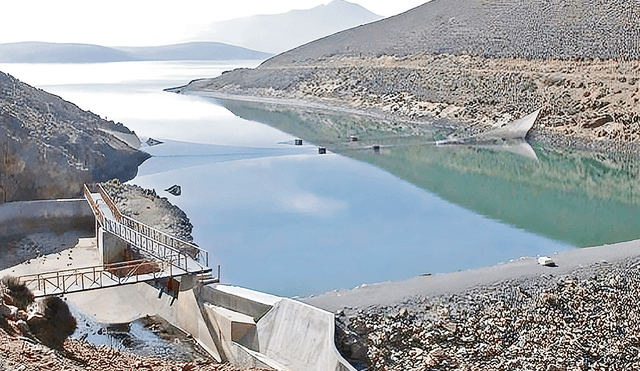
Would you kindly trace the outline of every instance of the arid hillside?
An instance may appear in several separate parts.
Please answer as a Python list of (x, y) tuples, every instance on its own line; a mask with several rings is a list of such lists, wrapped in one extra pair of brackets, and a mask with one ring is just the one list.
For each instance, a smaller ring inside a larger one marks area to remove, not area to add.
[(637, 26), (640, 21), (640, 9), (636, 1), (613, 0), (433, 0), (402, 14), (338, 33), (302, 46), (265, 61), (264, 66), (280, 66), (299, 63), (313, 62), (337, 56), (354, 57), (376, 57), (384, 55), (400, 57), (424, 54), (466, 54), (492, 58), (499, 57), (537, 59), (562, 59), (585, 58), (616, 59), (639, 59), (640, 32)]
[(256, 69), (240, 69), (229, 71), (214, 79), (197, 80), (173, 91), (194, 94), (259, 97), (274, 100), (294, 100), (341, 109), (353, 109), (392, 117), (396, 120), (429, 123), (443, 119), (466, 130), (479, 131), (519, 118), (537, 109), (543, 109), (534, 131), (547, 139), (554, 136), (580, 141), (626, 143), (634, 142), (640, 137), (638, 93), (640, 8), (635, 3), (616, 0), (594, 0), (577, 2), (568, 0), (470, 0), (435, 0), (400, 15), (342, 32), (310, 43), (269, 59)]
[(131, 135), (131, 131), (121, 124), (105, 120), (93, 113), (82, 110), (75, 105), (47, 92), (30, 86), (7, 74), (0, 72), (0, 203), (12, 201), (76, 197), (81, 195), (81, 184), (118, 178), (124, 181), (134, 177), (138, 167), (148, 156), (115, 136)]

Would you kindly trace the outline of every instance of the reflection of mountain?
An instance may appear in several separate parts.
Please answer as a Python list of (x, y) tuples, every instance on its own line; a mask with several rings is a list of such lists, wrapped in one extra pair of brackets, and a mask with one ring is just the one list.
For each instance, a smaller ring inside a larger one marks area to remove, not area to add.
[(152, 47), (109, 47), (87, 44), (52, 43), (40, 42), (22, 42), (16, 43), (0, 44), (0, 62), (7, 63), (93, 63), (131, 61), (203, 60), (245, 60), (252, 59), (259, 60), (267, 58), (269, 54), (225, 44), (213, 42), (198, 42)]
[(376, 21), (383, 18), (358, 5), (342, 0), (335, 0), (330, 3), (305, 10), (294, 10), (283, 14), (259, 15), (212, 23), (209, 29), (200, 35), (201, 39), (213, 40), (263, 51), (274, 53), (280, 53), (317, 39), (370, 22)]
[[(326, 146), (337, 153), (376, 165), (447, 200), (473, 210), (478, 213), (524, 229), (579, 246), (590, 246), (640, 238), (640, 174), (634, 158), (613, 158), (595, 153), (571, 152), (534, 145), (539, 162), (518, 154), (465, 145), (437, 146), (423, 144), (439, 138), (440, 132), (432, 128), (423, 127), (412, 130), (420, 136), (400, 137), (378, 132), (376, 120), (331, 112), (318, 112), (302, 111), (281, 106), (227, 101), (219, 102), (240, 117), (258, 121), (299, 136), (305, 140)], [(370, 149), (358, 149), (372, 144), (390, 145), (379, 154)], [(358, 143), (348, 143), (346, 133), (358, 135)]]

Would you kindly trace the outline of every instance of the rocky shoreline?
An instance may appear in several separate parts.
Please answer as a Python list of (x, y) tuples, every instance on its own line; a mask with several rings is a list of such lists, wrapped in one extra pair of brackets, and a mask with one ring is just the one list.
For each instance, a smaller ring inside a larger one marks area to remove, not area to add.
[(191, 234), (193, 227), (184, 211), (169, 202), (167, 198), (158, 196), (154, 190), (149, 190), (133, 184), (126, 184), (120, 183), (116, 178), (107, 182), (101, 184), (105, 190), (111, 197), (122, 214), (180, 239), (184, 241), (193, 242), (193, 238)]
[(346, 308), (338, 312), (337, 341), (342, 352), (355, 363), (372, 370), (494, 370), (515, 369), (538, 370), (625, 370), (639, 368), (638, 357), (640, 350), (640, 317), (634, 309), (640, 287), (640, 259), (636, 256), (613, 262), (601, 261), (558, 275), (551, 273), (538, 276), (505, 280), (489, 285), (482, 285), (451, 294), (430, 296), (417, 296), (393, 305), (359, 308)]
[(196, 80), (185, 86), (168, 90), (176, 92), (221, 97), (256, 98), (284, 104), (319, 106), (349, 112), (354, 110), (381, 118), (395, 124), (419, 127), (433, 124), (449, 126), (458, 129), (458, 135), (479, 133), (521, 117), (541, 107), (541, 115), (530, 134), (537, 140), (560, 146), (570, 145), (576, 148), (630, 153), (637, 152), (640, 135), (640, 114), (638, 78), (639, 61), (591, 60), (533, 60), (502, 58), (495, 59), (466, 55), (420, 55), (401, 58), (386, 56), (371, 58), (338, 57), (306, 63), (230, 71), (214, 79)]
[(64, 351), (56, 351), (25, 338), (10, 336), (5, 331), (0, 329), (0, 368), (10, 370), (32, 371), (77, 370), (109, 371), (114, 370), (149, 370), (172, 371), (260, 371), (260, 369), (252, 368), (239, 368), (226, 364), (173, 361), (156, 357), (146, 357), (133, 354), (103, 345), (96, 346), (83, 341), (75, 340), (67, 340), (64, 344)]
[(115, 178), (125, 181), (134, 177), (140, 164), (150, 156), (132, 145), (137, 137), (122, 124), (104, 119), (54, 95), (33, 87), (7, 74), (0, 72), (0, 204), (5, 202), (31, 200), (82, 197), (82, 184), (109, 180)]

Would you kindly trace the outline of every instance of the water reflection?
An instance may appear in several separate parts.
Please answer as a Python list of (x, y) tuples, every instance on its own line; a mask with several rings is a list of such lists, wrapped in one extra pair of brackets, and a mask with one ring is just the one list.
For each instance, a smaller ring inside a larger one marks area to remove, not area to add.
[[(155, 156), (143, 164), (134, 182), (146, 188), (153, 188), (185, 211), (194, 225), (193, 235), (196, 242), (209, 251), (212, 264), (222, 264), (222, 281), (284, 296), (317, 294), (338, 288), (350, 288), (360, 284), (410, 278), (428, 272), (447, 272), (483, 266), (515, 258), (565, 250), (570, 246), (491, 220), (448, 202), (372, 165), (336, 154), (318, 155), (315, 147), (301, 148), (283, 143), (281, 149), (258, 157), (226, 158), (216, 156), (223, 148), (168, 141), (164, 144), (147, 148)], [(161, 190), (173, 184), (181, 184), (182, 195), (177, 197)], [(207, 154), (202, 164), (190, 163), (195, 154)]]
[[(492, 144), (433, 146), (433, 142), (446, 137), (451, 131), (445, 127), (437, 126), (392, 124), (393, 132), (379, 130), (380, 125), (376, 120), (332, 112), (317, 112), (289, 108), (282, 106), (232, 101), (219, 101), (219, 103), (240, 117), (262, 122), (327, 147), (336, 152), (380, 167), (447, 200), (508, 224), (578, 246), (592, 246), (640, 238), (640, 198), (638, 191), (640, 184), (636, 157), (629, 155), (613, 155), (545, 147), (538, 143), (510, 142)], [(373, 144), (383, 145), (379, 152), (371, 150)], [(359, 137), (355, 143), (348, 140), (347, 134)]]

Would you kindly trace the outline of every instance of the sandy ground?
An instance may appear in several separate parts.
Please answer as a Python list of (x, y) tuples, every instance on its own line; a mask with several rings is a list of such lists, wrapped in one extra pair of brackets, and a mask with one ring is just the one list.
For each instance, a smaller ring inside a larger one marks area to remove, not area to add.
[(38, 257), (0, 271), (0, 276), (10, 275), (17, 276), (28, 275), (68, 269), (96, 266), (100, 264), (100, 259), (94, 236), (89, 238), (79, 238), (77, 244), (74, 246), (58, 252)]
[(557, 266), (553, 267), (538, 265), (536, 257), (526, 257), (513, 261), (492, 266), (458, 272), (417, 277), (401, 281), (386, 282), (360, 286), (350, 290), (335, 290), (321, 295), (300, 299), (309, 304), (329, 311), (336, 312), (343, 308), (365, 308), (371, 306), (386, 306), (400, 303), (416, 296), (432, 296), (444, 294), (458, 293), (475, 286), (485, 285), (491, 285), (505, 280), (532, 277), (544, 275), (557, 275), (566, 274), (578, 268), (605, 261), (610, 262), (619, 261), (629, 257), (640, 255), (640, 240), (632, 241), (595, 247), (570, 250), (551, 256)]

